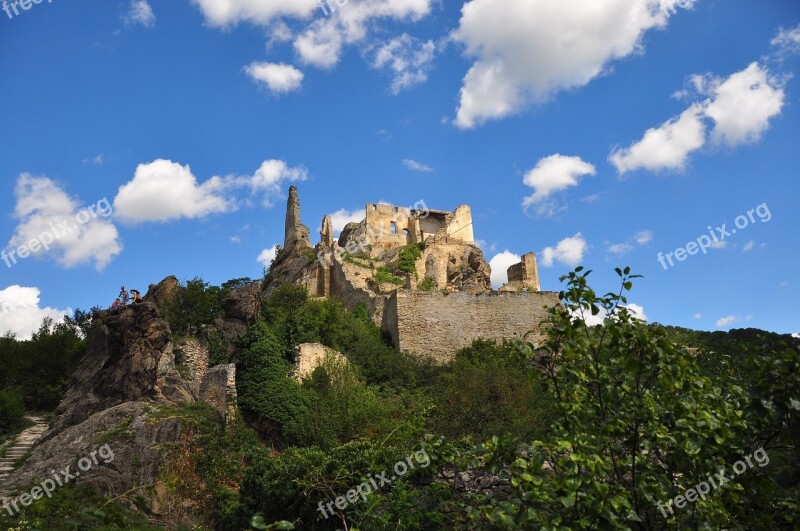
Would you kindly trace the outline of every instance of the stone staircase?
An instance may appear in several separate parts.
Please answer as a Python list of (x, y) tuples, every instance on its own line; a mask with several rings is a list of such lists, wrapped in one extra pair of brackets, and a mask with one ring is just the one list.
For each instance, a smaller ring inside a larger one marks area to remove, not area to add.
[(34, 423), (34, 425), (26, 429), (18, 436), (16, 440), (2, 455), (0, 459), (0, 498), (2, 498), (3, 492), (3, 486), (7, 477), (11, 475), (15, 469), (15, 463), (21, 458), (25, 456), (29, 453), (36, 442), (48, 429), (48, 425), (45, 419), (38, 417), (28, 416), (25, 418)]

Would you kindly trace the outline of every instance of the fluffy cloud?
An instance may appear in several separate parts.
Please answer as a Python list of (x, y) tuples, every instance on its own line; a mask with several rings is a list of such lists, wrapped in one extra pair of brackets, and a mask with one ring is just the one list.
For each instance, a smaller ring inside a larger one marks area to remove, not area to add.
[(543, 267), (552, 267), (556, 261), (568, 266), (577, 266), (583, 259), (584, 254), (587, 248), (587, 243), (579, 232), (574, 236), (563, 239), (554, 247), (546, 247), (541, 254)]
[(114, 203), (119, 218), (128, 223), (164, 222), (182, 218), (192, 219), (205, 217), (212, 214), (229, 212), (237, 208), (238, 201), (233, 195), (233, 191), (239, 189), (249, 189), (251, 195), (260, 196), (263, 206), (270, 207), (281, 194), (281, 188), (285, 182), (305, 181), (308, 177), (308, 171), (303, 167), (289, 167), (284, 160), (265, 160), (253, 175), (213, 177), (200, 185), (188, 165), (184, 166), (168, 160), (159, 159), (148, 164), (139, 165), (132, 180), (120, 188)]
[(261, 264), (266, 268), (270, 267), (272, 262), (277, 255), (277, 243), (271, 247), (263, 250), (257, 257), (257, 261)]
[(301, 87), (304, 76), (303, 72), (291, 65), (279, 63), (259, 62), (255, 62), (245, 67), (245, 71), (249, 77), (260, 84), (264, 85), (272, 92), (278, 94), (287, 93), (298, 89)]
[(608, 245), (607, 250), (610, 253), (622, 256), (634, 250), (636, 245), (641, 246), (649, 244), (654, 239), (654, 232), (647, 230), (642, 230), (637, 233), (626, 241), (621, 243), (611, 244)]
[(640, 305), (631, 303), (624, 307), (635, 317), (640, 320), (644, 321), (648, 321), (648, 318), (645, 313), (644, 308)]
[(635, 242), (639, 245), (646, 245), (653, 241), (654, 237), (654, 233), (649, 230), (642, 230), (637, 233), (634, 237)]
[(728, 316), (720, 318), (715, 322), (716, 326), (722, 328), (730, 326), (738, 321), (738, 318), (735, 316)]
[[(604, 323), (608, 319), (609, 315), (604, 309), (600, 309), (600, 312), (596, 315), (592, 315), (590, 311), (572, 311), (572, 317), (578, 319), (583, 318), (587, 326), (592, 327), (600, 325)], [(621, 306), (628, 310), (635, 318), (646, 322), (648, 319), (642, 306), (634, 303), (631, 303), (626, 306)]]
[(711, 81), (710, 93), (711, 99), (706, 108), (705, 114), (716, 122), (711, 135), (712, 141), (718, 144), (726, 144), (733, 147), (758, 141), (769, 125), (769, 120), (781, 113), (784, 101), (784, 91), (779, 85), (779, 81), (770, 77), (767, 71), (754, 62), (745, 69), (732, 75), (725, 80), (715, 79)]
[(308, 170), (303, 166), (291, 167), (284, 161), (271, 159), (263, 162), (257, 171), (251, 176), (236, 177), (229, 182), (234, 188), (243, 186), (249, 188), (252, 194), (261, 195), (263, 205), (269, 207), (273, 205), (276, 198), (280, 196), (283, 185), (287, 182), (300, 182), (308, 179)]
[(131, 0), (129, 8), (124, 18), (124, 20), (127, 25), (134, 25), (138, 24), (147, 27), (154, 27), (156, 20), (156, 18), (152, 9), (147, 0)]
[(192, 0), (201, 10), (210, 25), (220, 27), (229, 27), (245, 21), (257, 24), (266, 24), (279, 17), (287, 16), (289, 17), (308, 18), (319, 6), (318, 0)]
[(37, 331), (45, 318), (50, 318), (56, 323), (63, 321), (65, 315), (72, 310), (60, 310), (50, 307), (40, 308), (40, 289), (33, 287), (23, 287), (16, 284), (0, 291), (0, 334), (13, 333), (18, 339), (27, 340)]
[(374, 56), (373, 67), (378, 68), (388, 68), (393, 74), (393, 80), (391, 86), (391, 91), (395, 96), (403, 90), (424, 83), (431, 68), (435, 57), (436, 47), (433, 41), (422, 42), (405, 33), (379, 46)]
[(363, 209), (357, 209), (350, 211), (345, 209), (341, 209), (331, 214), (332, 224), (334, 234), (337, 235), (341, 232), (348, 223), (357, 223), (361, 221), (365, 218), (365, 213)]
[[(225, 28), (244, 22), (278, 28), (277, 40), (270, 38), (271, 43), (292, 38), (295, 51), (304, 63), (321, 68), (330, 68), (338, 64), (344, 46), (364, 43), (378, 20), (405, 21), (415, 22), (428, 15), (434, 0), (349, 0), (345, 2), (317, 0), (192, 0), (200, 9), (210, 25)], [(302, 28), (296, 33), (287, 27), (285, 20), (298, 21)], [(315, 12), (318, 16), (309, 22)]]
[(402, 162), (409, 170), (426, 173), (430, 173), (434, 171), (433, 168), (425, 164), (416, 161), (412, 159), (404, 159)]
[(459, 27), (452, 37), (464, 46), (466, 55), (476, 60), (464, 79), (455, 124), (462, 128), (471, 128), (487, 120), (501, 118), (520, 111), (532, 103), (544, 101), (560, 91), (583, 86), (606, 71), (609, 63), (642, 50), (641, 40), (647, 30), (665, 26), (668, 16), (660, 0), (561, 0), (471, 0), (464, 5)]
[(553, 215), (559, 208), (555, 202), (546, 200), (553, 194), (562, 191), (569, 187), (578, 185), (579, 178), (588, 175), (596, 175), (596, 170), (594, 166), (575, 156), (565, 156), (556, 154), (539, 160), (535, 167), (526, 174), (523, 180), (524, 184), (534, 189), (534, 194), (524, 199), (523, 205), (526, 209), (533, 205), (537, 205), (537, 212), (541, 215)]
[(613, 244), (608, 246), (608, 252), (622, 256), (630, 252), (634, 249), (634, 246), (628, 243), (619, 243), (617, 244)]
[[(615, 149), (608, 158), (620, 175), (640, 168), (652, 171), (684, 169), (690, 154), (706, 145), (706, 119), (715, 124), (709, 136), (713, 143), (733, 147), (758, 141), (769, 126), (770, 120), (780, 114), (786, 97), (780, 80), (770, 75), (766, 69), (755, 61), (746, 68), (723, 79), (708, 74), (691, 76), (689, 80), (690, 90), (707, 98), (703, 101), (694, 103), (679, 116), (670, 120), (656, 128), (649, 129), (641, 140), (624, 149)], [(691, 91), (687, 90), (679, 93), (681, 97), (689, 95)]]
[[(48, 177), (35, 177), (29, 174), (22, 174), (19, 178), (15, 189), (16, 201), (14, 216), (18, 221), (15, 232), (7, 246), (9, 254), (23, 246), (27, 248), (32, 256), (51, 256), (62, 266), (69, 268), (83, 263), (92, 262), (98, 270), (102, 270), (122, 249), (117, 228), (106, 219), (113, 211), (107, 198), (87, 207), (82, 207), (79, 201), (71, 197)], [(7, 259), (4, 251), (3, 260)]]
[(497, 254), (491, 259), (489, 263), (491, 270), (491, 282), (493, 287), (498, 288), (508, 282), (507, 271), (509, 267), (520, 262), (521, 260), (521, 256), (513, 253), (506, 249), (504, 252)]
[(702, 106), (695, 104), (685, 111), (678, 117), (670, 120), (656, 128), (649, 129), (640, 141), (625, 149), (615, 149), (608, 158), (620, 174), (642, 168), (652, 171), (664, 169), (681, 170), (685, 167), (689, 154), (705, 145), (705, 133), (706, 127), (702, 119)]
[(120, 187), (114, 203), (118, 218), (128, 223), (163, 222), (181, 218), (202, 218), (210, 214), (227, 212), (235, 208), (233, 202), (222, 195), (226, 185), (222, 178), (214, 177), (199, 185), (188, 164), (184, 166), (169, 160), (159, 159), (148, 164), (139, 165), (132, 180)]
[(780, 28), (778, 34), (771, 40), (771, 45), (778, 49), (777, 53), (779, 57), (796, 54), (800, 53), (800, 23), (798, 26), (788, 29)]

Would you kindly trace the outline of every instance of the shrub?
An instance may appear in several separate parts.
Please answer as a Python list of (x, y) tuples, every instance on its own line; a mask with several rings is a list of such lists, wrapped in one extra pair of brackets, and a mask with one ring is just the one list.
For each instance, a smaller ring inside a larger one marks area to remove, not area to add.
[(162, 308), (163, 315), (170, 325), (173, 334), (179, 336), (198, 335), (204, 325), (210, 324), (216, 318), (222, 315), (223, 311), (220, 302), (220, 288), (211, 286), (201, 278), (197, 277), (186, 282), (186, 286), (180, 286), (173, 300)]
[(14, 388), (0, 389), (0, 437), (4, 436), (16, 430), (23, 425), (25, 410), (22, 399), (22, 396), (19, 390)]
[(444, 378), (442, 394), (434, 421), (437, 432), (450, 437), (471, 436), (481, 442), (495, 435), (506, 435), (529, 440), (544, 438), (554, 418), (555, 412), (547, 390), (529, 369), (527, 361), (510, 341), (497, 346), (493, 341), (476, 340), (472, 345), (457, 352), (452, 364), (450, 373)]
[(237, 372), (238, 402), (241, 409), (256, 418), (262, 431), (280, 443), (284, 440), (284, 428), (294, 419), (303, 415), (306, 401), (303, 390), (299, 384), (289, 377), (291, 365), (286, 358), (281, 344), (263, 320), (260, 320), (250, 328), (244, 339)]

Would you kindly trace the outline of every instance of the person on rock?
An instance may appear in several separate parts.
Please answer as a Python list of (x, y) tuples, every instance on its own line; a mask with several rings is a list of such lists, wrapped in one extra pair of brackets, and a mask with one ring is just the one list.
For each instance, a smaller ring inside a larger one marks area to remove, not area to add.
[(139, 291), (135, 289), (132, 289), (131, 292), (133, 299), (133, 303), (135, 304), (139, 304), (143, 302), (142, 296), (141, 295)]
[(124, 284), (121, 288), (120, 294), (118, 295), (118, 299), (123, 305), (127, 305), (127, 304), (129, 300), (129, 295), (127, 290), (126, 290)]

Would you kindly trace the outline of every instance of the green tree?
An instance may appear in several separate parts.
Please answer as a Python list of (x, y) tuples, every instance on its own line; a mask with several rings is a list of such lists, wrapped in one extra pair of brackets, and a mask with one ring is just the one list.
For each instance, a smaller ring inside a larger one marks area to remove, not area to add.
[[(513, 489), (512, 500), (488, 504), (473, 499), (473, 509), (466, 511), (474, 525), (505, 528), (606, 529), (716, 528), (730, 523), (729, 508), (742, 502), (740, 481), (734, 478), (729, 485), (683, 509), (670, 509), (667, 502), (745, 455), (741, 440), (746, 427), (742, 418), (743, 390), (735, 385), (724, 390), (702, 375), (692, 355), (675, 347), (659, 326), (647, 326), (627, 310), (625, 293), (632, 288), (630, 269), (617, 270), (622, 282), (619, 292), (599, 296), (588, 286), (586, 273), (580, 268), (562, 278), (567, 287), (560, 294), (562, 304), (550, 310), (549, 318), (545, 321), (546, 339), (542, 344), (525, 343), (520, 346), (549, 388), (558, 412), (552, 435), (521, 450), (491, 441), (475, 463), (506, 475)], [(608, 316), (600, 326), (588, 326), (585, 318), (603, 313)]]

